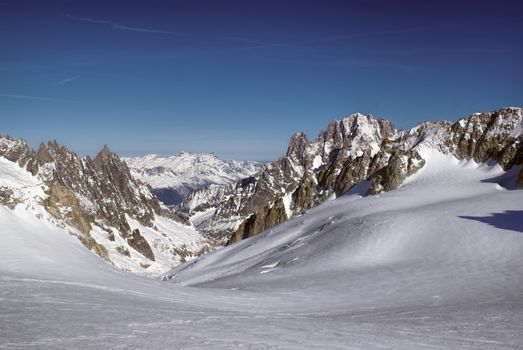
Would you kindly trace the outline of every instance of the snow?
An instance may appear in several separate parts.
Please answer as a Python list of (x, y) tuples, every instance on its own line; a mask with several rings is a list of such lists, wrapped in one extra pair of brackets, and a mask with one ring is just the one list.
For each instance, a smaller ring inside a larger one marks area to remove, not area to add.
[(357, 113), (341, 120), (347, 132), (346, 136), (350, 136), (350, 147), (347, 156), (359, 157), (363, 154), (365, 150), (370, 150), (372, 156), (379, 152), (381, 140), (380, 128), (377, 120), (371, 116), (367, 116)]
[(41, 188), (42, 182), (35, 177), (31, 176), (31, 174), (16, 164), (0, 156), (0, 188), (4, 187), (13, 190), (17, 198), (22, 199), (32, 199), (33, 201), (44, 197), (44, 190)]
[(253, 174), (261, 169), (262, 165), (256, 162), (246, 161), (224, 161), (217, 158), (214, 154), (198, 153), (196, 154), (184, 152), (177, 155), (168, 157), (164, 157), (156, 155), (147, 155), (143, 157), (136, 157), (122, 158), (128, 165), (134, 177), (139, 179), (149, 184), (155, 189), (172, 188), (176, 189), (185, 196), (195, 190), (212, 184), (223, 185), (230, 184)]
[(312, 170), (318, 169), (323, 163), (322, 159), (320, 155), (316, 155), (313, 160)]
[(288, 193), (282, 198), (286, 215), (287, 218), (291, 218), (293, 214), (292, 211), (291, 207), (292, 203), (292, 193)]
[(420, 152), (427, 164), (399, 189), (378, 196), (362, 197), (356, 191), (329, 201), (264, 233), (204, 256), (173, 270), (169, 281), (160, 281), (118, 272), (89, 252), (65, 230), (37, 217), (20, 205), (13, 211), (0, 205), (0, 348), (39, 348), (259, 349), (521, 349), (523, 342), (523, 223), (523, 191), (500, 188), (494, 180), (505, 174), (500, 168), (467, 162), (421, 147)]

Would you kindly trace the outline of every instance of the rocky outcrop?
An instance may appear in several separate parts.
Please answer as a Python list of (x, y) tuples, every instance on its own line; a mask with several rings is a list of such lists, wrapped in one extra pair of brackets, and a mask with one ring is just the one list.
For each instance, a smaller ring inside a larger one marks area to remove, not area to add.
[(399, 155), (395, 153), (391, 155), (386, 166), (383, 167), (372, 174), (369, 178), (371, 184), (366, 194), (369, 195), (373, 195), (385, 191), (390, 191), (399, 188), (406, 178), (419, 170), (424, 165), (425, 161), (416, 151), (410, 150), (409, 152)]
[(0, 204), (6, 206), (11, 209), (14, 209), (19, 202), (16, 198), (12, 189), (6, 187), (0, 186)]
[(523, 142), (521, 142), (521, 135), (517, 132), (521, 122), (521, 109), (513, 108), (508, 108), (490, 113), (478, 113), (466, 118), (461, 119), (450, 127), (449, 136), (445, 143), (451, 153), (461, 159), (472, 159), (479, 163), (481, 163), (491, 160), (496, 161), (503, 169), (508, 170), (514, 165), (523, 162)]
[(152, 261), (155, 261), (154, 253), (152, 251), (151, 247), (141, 234), (139, 229), (135, 229), (129, 234), (125, 234), (124, 237), (131, 247), (138, 251), (147, 258)]
[(213, 213), (195, 224), (202, 232), (220, 241), (231, 243), (258, 233), (284, 221), (293, 215), (300, 214), (331, 197), (342, 195), (362, 181), (368, 181), (366, 196), (392, 190), (401, 186), (407, 177), (418, 171), (425, 163), (419, 152), (423, 148), (433, 148), (461, 159), (471, 159), (477, 162), (497, 161), (505, 170), (523, 162), (523, 117), (521, 108), (506, 108), (495, 112), (479, 113), (461, 119), (457, 122), (423, 122), (408, 131), (396, 130), (389, 121), (359, 114), (331, 122), (313, 141), (302, 133), (292, 135), (286, 155), (251, 178), (239, 182), (233, 186), (214, 188), (211, 193), (206, 190), (198, 191), (188, 198), (178, 209), (179, 214), (190, 218), (206, 211)]
[(56, 219), (63, 220), (83, 233), (88, 234), (92, 228), (91, 223), (94, 223), (94, 218), (88, 214), (86, 210), (82, 208), (78, 199), (70, 188), (67, 187), (58, 180), (53, 178), (48, 184), (48, 196), (43, 203), (47, 211)]
[[(30, 172), (35, 180), (31, 182), (36, 192), (43, 190), (43, 194), (36, 199), (57, 225), (64, 227), (68, 224), (70, 233), (76, 236), (88, 248), (105, 260), (111, 261), (111, 254), (117, 254), (119, 267), (136, 266), (135, 271), (150, 268), (161, 269), (163, 264), (171, 260), (173, 265), (163, 266), (163, 269), (167, 269), (206, 249), (206, 245), (201, 237), (189, 226), (185, 226), (180, 219), (158, 201), (149, 186), (134, 178), (126, 164), (106, 146), (93, 159), (88, 156), (81, 158), (55, 141), (40, 145), (37, 152), (30, 150), (25, 142), (8, 137), (0, 137), (0, 156), (16, 163)], [(9, 187), (0, 191), (0, 203), (12, 208), (16, 206), (18, 199)], [(184, 230), (183, 239), (176, 238), (177, 231), (166, 231), (165, 227)], [(163, 229), (157, 226), (157, 218), (161, 218)], [(159, 263), (155, 264), (159, 253), (162, 257)], [(120, 256), (130, 258), (125, 263)], [(146, 236), (139, 229), (149, 231)], [(188, 242), (183, 241), (188, 237), (193, 237)], [(27, 189), (26, 193), (31, 193), (31, 189)], [(23, 185), (16, 190), (24, 189)]]
[(252, 236), (267, 229), (283, 222), (287, 219), (285, 208), (282, 200), (278, 200), (273, 206), (267, 206), (259, 210), (244, 221), (236, 231), (230, 237), (227, 243), (227, 245)]
[(38, 171), (38, 164), (35, 157), (35, 153), (30, 149), (25, 141), (16, 139), (9, 136), (0, 136), (0, 156), (1, 156), (12, 162), (18, 163), (22, 167), (23, 167), (33, 175), (35, 175)]

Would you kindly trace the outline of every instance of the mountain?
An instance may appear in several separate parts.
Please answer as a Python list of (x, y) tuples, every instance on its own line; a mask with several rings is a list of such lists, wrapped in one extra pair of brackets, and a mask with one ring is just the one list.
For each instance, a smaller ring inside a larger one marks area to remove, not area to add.
[(105, 146), (94, 159), (87, 157), (81, 158), (55, 141), (40, 145), (36, 152), (30, 149), (25, 141), (7, 137), (0, 137), (0, 203), (24, 217), (32, 215), (41, 220), (43, 226), (50, 222), (60, 227), (64, 232), (77, 237), (84, 246), (108, 262), (123, 270), (146, 274), (158, 274), (206, 250), (207, 243), (193, 228), (177, 220), (170, 210), (157, 200), (149, 186), (133, 178), (126, 164)]
[(159, 199), (168, 206), (173, 206), (182, 202), (188, 195), (197, 190), (212, 185), (226, 185), (250, 176), (263, 168), (262, 164), (251, 161), (219, 160), (214, 154), (182, 152), (176, 156), (164, 157), (152, 154), (141, 157), (122, 158), (128, 165), (133, 176), (150, 185)]
[[(479, 349), (492, 350), (521, 349), (523, 314), (523, 190), (511, 190), (521, 167), (514, 167), (506, 173), (499, 164), (462, 160), (434, 149), (427, 148), (418, 150), (426, 165), (407, 179), (399, 189), (372, 196), (362, 196), (356, 189), (258, 235), (190, 261), (165, 275), (166, 281), (121, 273), (88, 252), (77, 239), (52, 223), (38, 218), (23, 204), (12, 210), (0, 204), (0, 326), (0, 348), (75, 349), (367, 349)], [(14, 179), (1, 175), (3, 181), (22, 181), (29, 186), (33, 177), (14, 163), (2, 160), (21, 172)], [(505, 183), (509, 189), (501, 187), (498, 182)]]
[(479, 163), (490, 162), (498, 163), (505, 171), (523, 162), (523, 114), (521, 108), (505, 108), (498, 111), (474, 114), (460, 119), (454, 123), (446, 121), (436, 122), (424, 122), (409, 130), (397, 130), (389, 121), (359, 114), (331, 122), (313, 141), (301, 132), (292, 136), (286, 155), (249, 178), (243, 179), (232, 185), (202, 189), (191, 194), (180, 206), (178, 213), (189, 218), (203, 234), (223, 244), (236, 242), (259, 233), (304, 212), (328, 199), (340, 196), (352, 189), (368, 196), (399, 188), (407, 178), (423, 168), (425, 161), (420, 152), (425, 149), (433, 149), (460, 159), (471, 159)]

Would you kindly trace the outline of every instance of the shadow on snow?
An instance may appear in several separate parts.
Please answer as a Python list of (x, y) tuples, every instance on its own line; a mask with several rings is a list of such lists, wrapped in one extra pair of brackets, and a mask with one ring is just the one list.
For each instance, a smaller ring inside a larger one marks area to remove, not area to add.
[(460, 218), (479, 221), (492, 226), (502, 229), (515, 231), (523, 233), (523, 210), (509, 210), (504, 212), (498, 213), (494, 213), (489, 216), (478, 217), (474, 216), (459, 216)]

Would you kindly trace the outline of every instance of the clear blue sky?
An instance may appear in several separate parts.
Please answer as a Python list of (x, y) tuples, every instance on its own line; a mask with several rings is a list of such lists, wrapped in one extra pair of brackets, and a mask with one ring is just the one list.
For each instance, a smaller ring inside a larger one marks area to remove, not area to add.
[(93, 154), (106, 143), (121, 155), (173, 154), (179, 151), (213, 152), (224, 158), (271, 160), (284, 153), (290, 134), (302, 130), (314, 138), (332, 119), (358, 112), (389, 118), (397, 127), (408, 128), (425, 119), (451, 119), (474, 112), (523, 105), (523, 1), (305, 1), (72, 1), (38, 1), (14, 0), (0, 2), (0, 133), (26, 138), (33, 147), (43, 140), (55, 139), (81, 154)]

